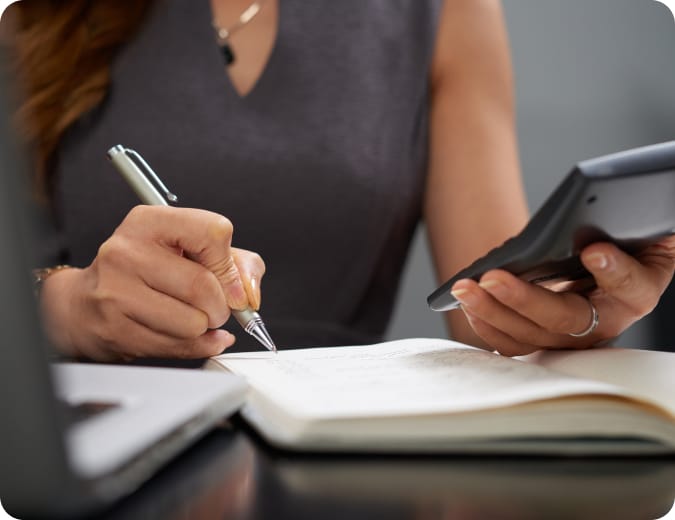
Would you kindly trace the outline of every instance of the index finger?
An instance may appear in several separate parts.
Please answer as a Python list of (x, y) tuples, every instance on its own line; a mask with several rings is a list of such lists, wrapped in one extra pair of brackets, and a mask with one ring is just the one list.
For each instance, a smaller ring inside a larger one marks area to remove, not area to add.
[(165, 247), (181, 252), (187, 257), (201, 264), (215, 274), (223, 289), (228, 305), (234, 309), (245, 309), (248, 305), (248, 298), (236, 265), (232, 257), (231, 243), (233, 232), (233, 225), (225, 216), (209, 211), (190, 208), (179, 208), (163, 206), (147, 206), (141, 205), (132, 209), (119, 229), (119, 232), (143, 237), (161, 244)]

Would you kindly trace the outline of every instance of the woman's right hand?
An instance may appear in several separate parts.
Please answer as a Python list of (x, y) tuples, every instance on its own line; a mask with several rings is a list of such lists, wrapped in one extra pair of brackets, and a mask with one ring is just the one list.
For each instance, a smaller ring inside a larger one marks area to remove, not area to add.
[(202, 358), (218, 354), (234, 343), (234, 336), (219, 328), (229, 319), (231, 309), (258, 308), (260, 303), (260, 281), (265, 269), (262, 259), (255, 253), (231, 247), (233, 227), (229, 220), (218, 214), (202, 210), (157, 206), (138, 206), (133, 208), (108, 240), (102, 244), (94, 261), (87, 268), (62, 270), (45, 280), (41, 293), (41, 305), (48, 334), (57, 348), (66, 354), (104, 361), (128, 360), (140, 357), (167, 358)]

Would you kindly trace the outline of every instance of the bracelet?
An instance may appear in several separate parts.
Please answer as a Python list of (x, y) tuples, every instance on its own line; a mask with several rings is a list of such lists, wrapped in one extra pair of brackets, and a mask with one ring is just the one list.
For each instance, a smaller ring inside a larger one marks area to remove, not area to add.
[(39, 297), (43, 285), (46, 279), (55, 273), (65, 269), (73, 268), (69, 265), (63, 264), (50, 267), (34, 269), (32, 271), (34, 278), (34, 289), (36, 297)]

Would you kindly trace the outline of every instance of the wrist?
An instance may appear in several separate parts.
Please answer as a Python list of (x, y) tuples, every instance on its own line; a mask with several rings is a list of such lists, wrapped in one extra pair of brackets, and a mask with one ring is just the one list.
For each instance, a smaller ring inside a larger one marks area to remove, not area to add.
[(81, 355), (71, 337), (70, 317), (73, 312), (73, 289), (76, 278), (83, 270), (64, 265), (51, 268), (41, 269), (34, 271), (37, 296), (41, 315), (45, 332), (54, 348), (61, 354), (71, 357), (80, 357)]
[(72, 269), (72, 266), (65, 264), (41, 268), (37, 268), (32, 271), (34, 279), (34, 292), (39, 300), (42, 290), (42, 288), (47, 279), (53, 275), (63, 270)]

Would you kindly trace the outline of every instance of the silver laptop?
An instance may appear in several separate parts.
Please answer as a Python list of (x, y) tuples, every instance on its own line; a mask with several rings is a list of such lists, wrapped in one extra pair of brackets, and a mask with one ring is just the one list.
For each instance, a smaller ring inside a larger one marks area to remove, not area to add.
[(34, 516), (49, 517), (89, 513), (132, 491), (173, 456), (243, 404), (246, 388), (243, 380), (233, 375), (192, 370), (87, 364), (55, 364), (49, 362), (49, 348), (41, 331), (30, 279), (32, 256), (30, 244), (34, 239), (33, 215), (28, 214), (26, 174), (9, 126), (7, 84), (0, 84), (0, 379), (2, 386), (0, 393), (0, 501), (7, 512), (18, 517)]

